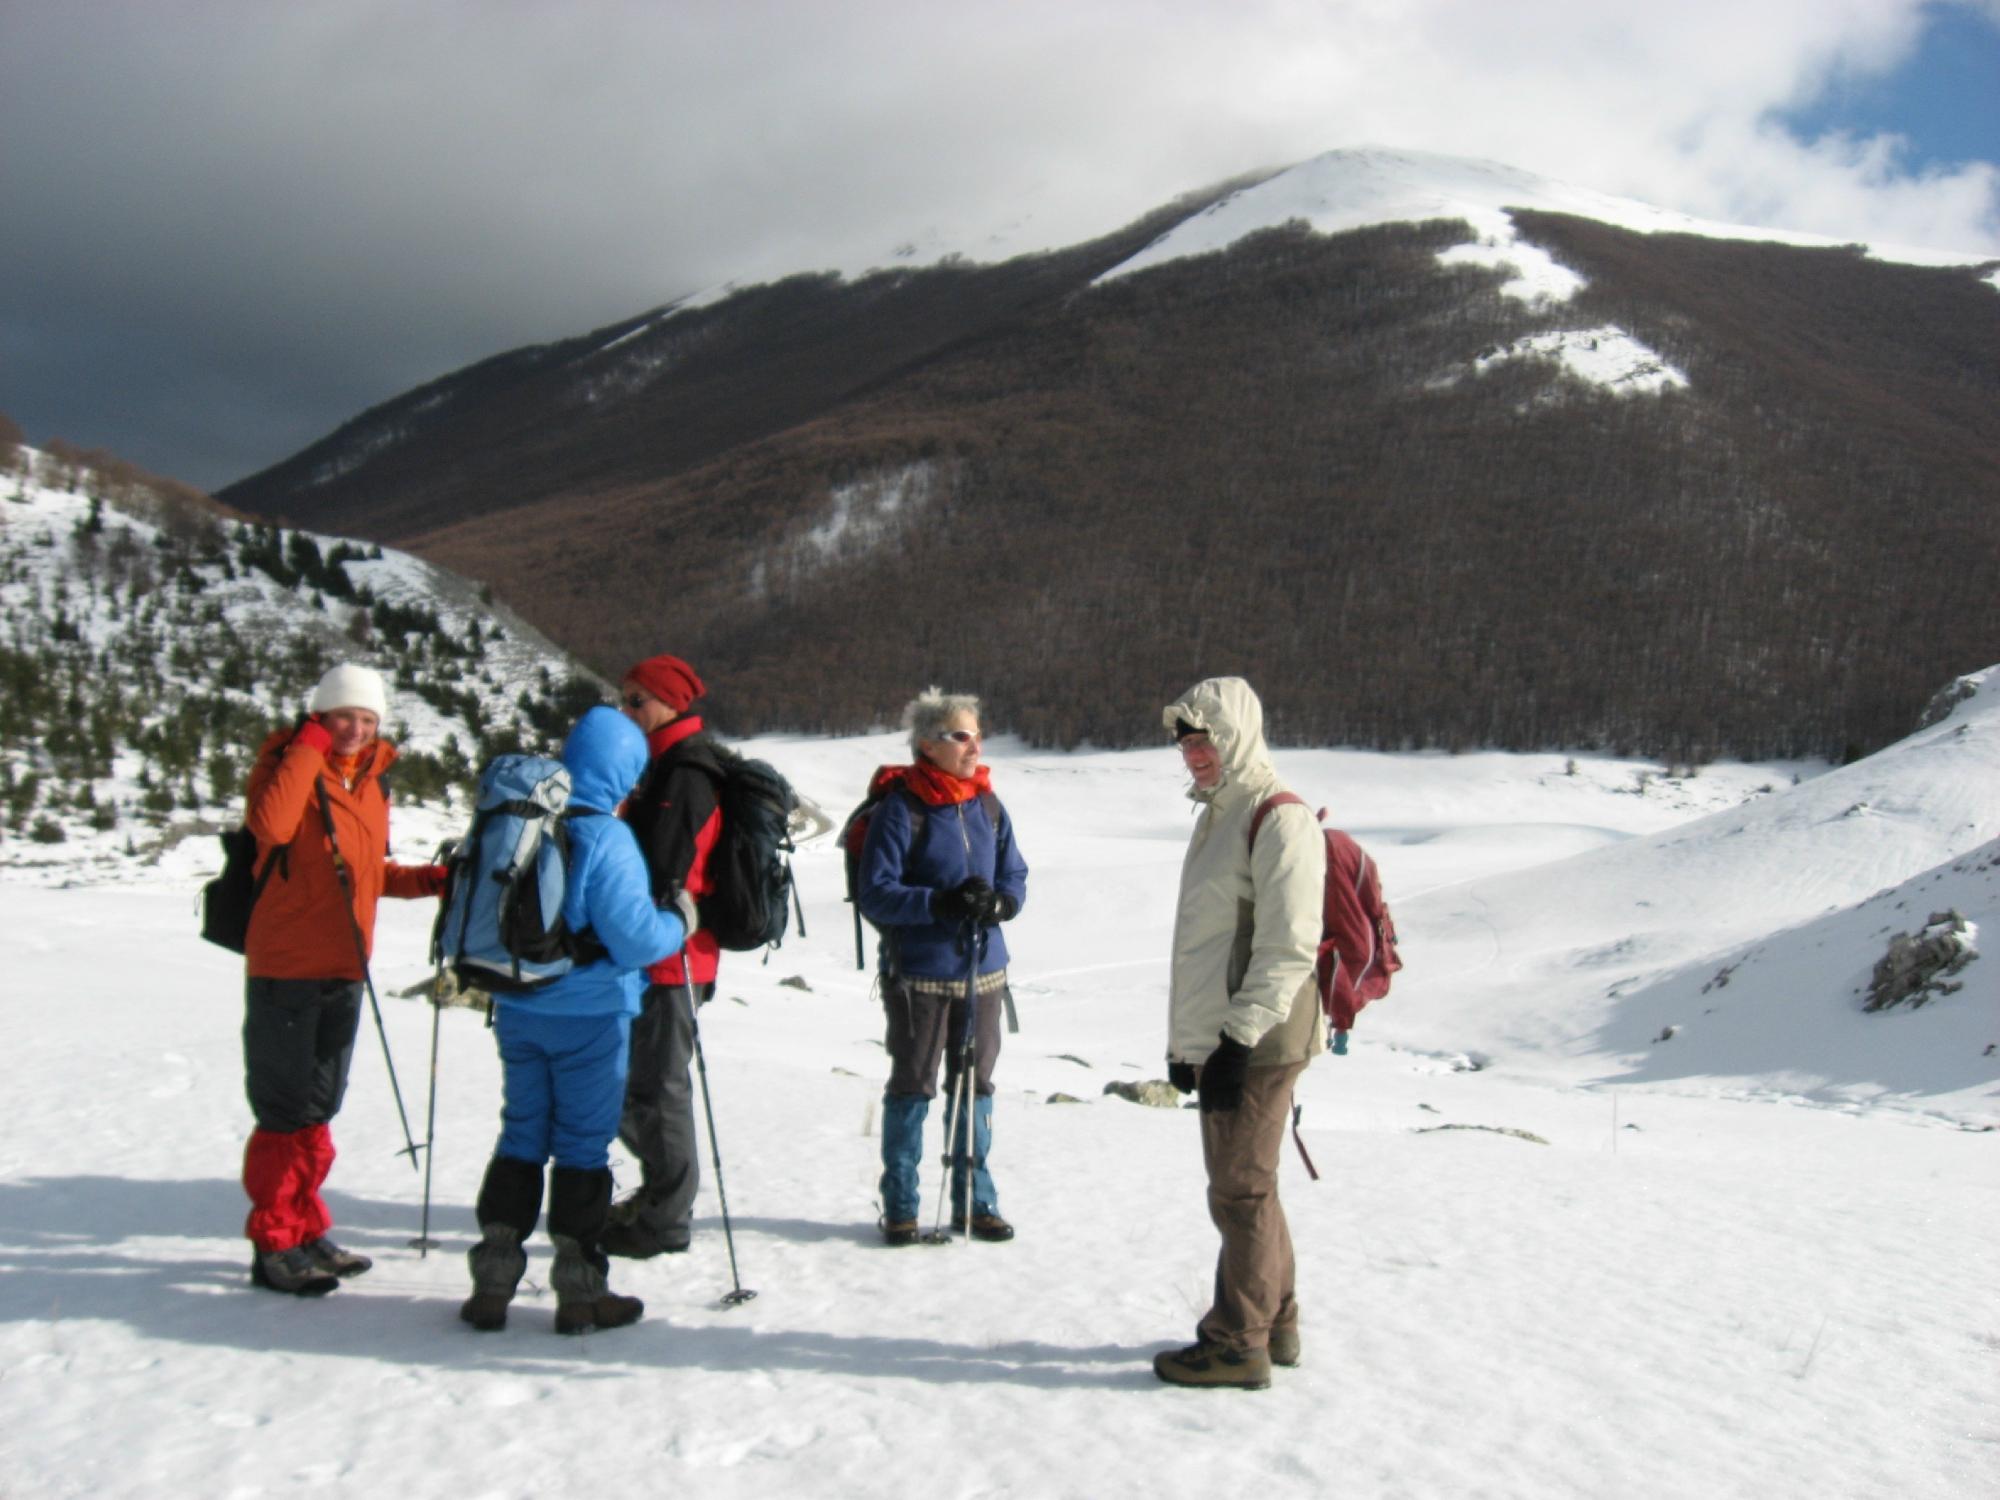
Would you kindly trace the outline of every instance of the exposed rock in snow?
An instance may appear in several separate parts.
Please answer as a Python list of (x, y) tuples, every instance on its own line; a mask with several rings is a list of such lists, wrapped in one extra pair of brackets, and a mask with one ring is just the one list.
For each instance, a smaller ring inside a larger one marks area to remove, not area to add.
[(1138, 1082), (1115, 1080), (1104, 1085), (1103, 1093), (1122, 1098), (1135, 1103), (1158, 1108), (1179, 1108), (1182, 1101), (1179, 1091), (1165, 1080), (1149, 1080)]
[(1975, 945), (1978, 928), (1955, 909), (1932, 914), (1923, 929), (1915, 934), (1898, 934), (1891, 938), (1887, 951), (1875, 966), (1864, 1009), (1873, 1012), (1907, 1003), (1913, 1010), (1940, 996), (1956, 992), (1963, 986), (1949, 980), (1979, 955)]

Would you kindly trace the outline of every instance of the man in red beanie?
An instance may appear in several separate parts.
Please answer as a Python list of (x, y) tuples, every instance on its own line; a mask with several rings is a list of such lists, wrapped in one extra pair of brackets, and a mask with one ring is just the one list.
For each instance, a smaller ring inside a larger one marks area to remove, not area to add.
[[(641, 1258), (688, 1248), (693, 1207), (699, 1180), (692, 1077), (695, 1019), (688, 981), (692, 978), (694, 1002), (704, 1002), (714, 994), (719, 949), (713, 934), (697, 928), (681, 953), (650, 968), (641, 1013), (631, 1028), (630, 1064), (619, 1138), (640, 1162), (643, 1180), (636, 1191), (613, 1206), (603, 1246), (610, 1255)], [(711, 889), (707, 862), (722, 828), (717, 788), (723, 773), (712, 738), (691, 708), (706, 692), (701, 679), (685, 661), (664, 653), (639, 662), (623, 675), (620, 707), (647, 734), (650, 764), (624, 811), (646, 858), (654, 899), (667, 907), (681, 891), (698, 899)]]

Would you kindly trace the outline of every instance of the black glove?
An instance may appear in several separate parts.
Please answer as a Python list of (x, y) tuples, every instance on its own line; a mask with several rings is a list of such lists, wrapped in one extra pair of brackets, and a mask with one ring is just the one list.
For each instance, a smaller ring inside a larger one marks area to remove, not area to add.
[(1201, 1112), (1235, 1112), (1241, 1105), (1251, 1049), (1225, 1035), (1221, 1036), (1217, 1047), (1201, 1067), (1198, 1088)]
[(1170, 1061), (1168, 1066), (1167, 1081), (1180, 1093), (1184, 1095), (1193, 1092), (1196, 1088), (1196, 1075), (1194, 1065), (1186, 1062)]
[(947, 924), (980, 923), (995, 892), (988, 882), (975, 876), (946, 891), (935, 893), (932, 899), (933, 916), (936, 921)]
[(1018, 901), (1010, 894), (995, 890), (990, 892), (979, 920), (983, 926), (994, 926), (1012, 919), (1020, 910)]

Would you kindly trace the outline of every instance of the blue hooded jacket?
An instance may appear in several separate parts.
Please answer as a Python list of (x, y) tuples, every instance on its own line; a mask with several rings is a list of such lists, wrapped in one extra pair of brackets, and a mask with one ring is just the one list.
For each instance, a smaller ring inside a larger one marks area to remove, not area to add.
[(571, 808), (590, 808), (605, 816), (580, 816), (567, 822), (570, 851), (563, 915), (572, 932), (588, 929), (608, 951), (608, 957), (575, 968), (541, 990), (498, 996), (500, 1005), (542, 1015), (637, 1014), (648, 966), (680, 951), (686, 934), (678, 912), (656, 908), (644, 860), (630, 827), (612, 814), (639, 781), (649, 761), (645, 737), (635, 724), (612, 708), (600, 706), (589, 709), (569, 734), (560, 757), (572, 777)]

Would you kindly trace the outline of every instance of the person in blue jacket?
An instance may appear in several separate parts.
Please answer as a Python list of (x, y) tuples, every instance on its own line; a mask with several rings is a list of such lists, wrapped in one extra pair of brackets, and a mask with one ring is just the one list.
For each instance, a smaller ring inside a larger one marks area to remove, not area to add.
[(928, 1102), (936, 1096), (939, 1062), (946, 1060), (946, 1099), (954, 1100), (968, 1018), (967, 978), (975, 969), (972, 1169), (968, 1195), (963, 1118), (953, 1124), (952, 1229), (988, 1241), (1008, 1241), (1016, 1231), (1001, 1215), (987, 1160), (991, 1139), (994, 1069), (1001, 1046), (1001, 1010), (1012, 1003), (1007, 990), (1008, 949), (999, 925), (1017, 915), (1025, 901), (1027, 872), (1010, 819), (991, 788), (990, 771), (980, 761), (979, 699), (931, 689), (908, 704), (903, 715), (914, 757), (911, 765), (878, 769), (870, 790), (881, 797), (870, 818), (857, 873), (856, 900), (862, 912), (881, 932), (878, 961), (892, 1071), (885, 1090), (881, 1150), (882, 1233), (890, 1246), (918, 1240), (918, 1171)]
[(646, 769), (648, 756), (644, 733), (618, 712), (602, 705), (586, 712), (567, 738), (560, 756), (573, 781), (566, 826), (570, 849), (562, 915), (571, 932), (588, 932), (605, 952), (538, 990), (495, 996), (495, 1034), (503, 1068), (502, 1130), (476, 1204), (482, 1238), (468, 1254), (474, 1289), (459, 1314), (478, 1331), (499, 1330), (527, 1262), (525, 1244), (541, 1211), (545, 1163), (553, 1159), (546, 1224), (556, 1253), (550, 1281), (557, 1295), (556, 1331), (568, 1334), (631, 1324), (644, 1313), (641, 1300), (610, 1293), (602, 1241), (612, 1194), (608, 1147), (618, 1131), (626, 1086), (630, 1032), (648, 966), (679, 951), (695, 923), (691, 900), (683, 910), (656, 907), (643, 858), (630, 827), (614, 815)]

